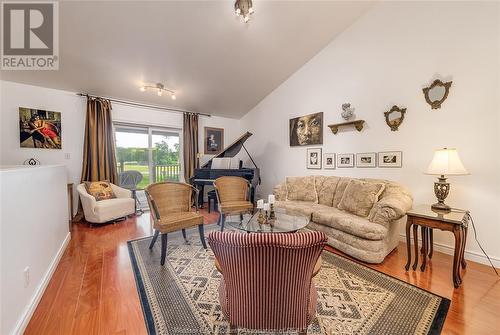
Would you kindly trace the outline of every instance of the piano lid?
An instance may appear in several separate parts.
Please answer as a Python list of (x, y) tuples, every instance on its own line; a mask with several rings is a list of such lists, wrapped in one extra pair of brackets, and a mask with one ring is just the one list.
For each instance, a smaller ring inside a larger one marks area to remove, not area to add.
[(252, 136), (252, 133), (248, 132), (246, 132), (230, 145), (212, 158), (206, 163), (200, 168), (210, 168), (213, 158), (219, 158), (226, 157), (231, 158), (237, 155), (240, 151), (242, 147), (247, 151), (247, 153), (254, 164), (255, 166), (255, 163), (244, 146), (244, 142), (251, 136)]

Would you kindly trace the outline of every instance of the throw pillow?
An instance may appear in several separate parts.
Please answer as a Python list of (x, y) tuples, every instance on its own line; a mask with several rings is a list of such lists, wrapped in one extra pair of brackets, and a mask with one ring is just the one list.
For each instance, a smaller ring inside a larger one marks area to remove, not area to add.
[(91, 195), (98, 201), (116, 198), (110, 183), (107, 181), (99, 181), (97, 182), (85, 182), (85, 186), (88, 193)]
[(316, 190), (318, 197), (318, 203), (322, 205), (331, 206), (333, 205), (333, 200), (336, 189), (340, 178), (335, 176), (315, 176), (315, 184)]
[(333, 200), (332, 206), (338, 208), (338, 206), (341, 200), (348, 183), (353, 179), (345, 177), (342, 177), (338, 182), (334, 195)]
[(353, 179), (348, 183), (338, 207), (340, 209), (362, 217), (367, 217), (374, 204), (378, 201), (380, 195), (384, 190), (386, 184), (380, 183), (372, 183)]
[(307, 177), (287, 177), (286, 180), (287, 196), (287, 200), (291, 200), (306, 201), (317, 203), (318, 199), (315, 186), (315, 176), (309, 176)]

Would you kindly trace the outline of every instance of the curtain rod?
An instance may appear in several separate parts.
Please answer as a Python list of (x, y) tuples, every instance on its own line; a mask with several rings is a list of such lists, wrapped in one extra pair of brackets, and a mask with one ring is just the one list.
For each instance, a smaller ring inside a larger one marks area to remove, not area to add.
[(153, 109), (163, 110), (172, 112), (181, 113), (186, 113), (199, 115), (208, 117), (212, 116), (209, 114), (194, 112), (185, 110), (166, 107), (160, 107), (162, 106), (144, 104), (136, 102), (130, 101), (121, 100), (112, 98), (104, 97), (97, 96), (84, 93), (76, 93), (76, 95), (84, 97), (97, 98), (103, 98), (115, 103), (122, 104), (139, 107), (143, 107)]

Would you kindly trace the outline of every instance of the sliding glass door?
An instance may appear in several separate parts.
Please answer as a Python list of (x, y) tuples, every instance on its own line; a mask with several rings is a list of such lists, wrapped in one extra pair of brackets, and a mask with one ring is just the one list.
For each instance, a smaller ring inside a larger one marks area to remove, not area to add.
[(119, 124), (115, 124), (116, 151), (118, 168), (118, 172), (133, 170), (138, 171), (142, 174), (143, 178), (137, 188), (143, 188), (152, 183), (164, 181), (179, 181), (181, 174), (180, 151), (180, 130), (164, 128), (137, 125)]
[(151, 165), (152, 179), (154, 182), (167, 181), (179, 181), (180, 175), (180, 161), (179, 157), (180, 147), (180, 142), (179, 133), (163, 130), (152, 129), (151, 133), (152, 153)]
[(141, 182), (138, 184), (138, 188), (143, 188), (150, 183), (149, 141), (149, 133), (147, 128), (116, 126), (115, 130), (116, 150), (118, 174), (125, 171), (137, 171), (141, 173), (143, 177)]

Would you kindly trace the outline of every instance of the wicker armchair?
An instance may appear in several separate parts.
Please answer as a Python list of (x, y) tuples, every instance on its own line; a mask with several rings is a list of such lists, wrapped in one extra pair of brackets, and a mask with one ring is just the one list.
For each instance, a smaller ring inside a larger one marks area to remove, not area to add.
[[(148, 185), (145, 191), (150, 208), (155, 232), (149, 247), (151, 250), (161, 232), (161, 266), (165, 263), (167, 244), (167, 234), (174, 231), (182, 230), (183, 237), (186, 239), (186, 233), (185, 229), (198, 226), (201, 242), (204, 248), (207, 249), (204, 237), (204, 233), (203, 216), (198, 213), (197, 190), (189, 184), (172, 182), (163, 182)], [(193, 191), (196, 191), (196, 212), (191, 211), (192, 205)]]
[(251, 189), (250, 183), (244, 178), (233, 176), (224, 176), (216, 179), (213, 184), (216, 192), (219, 210), (220, 214), (219, 219), (219, 223), (221, 226), (221, 231), (223, 231), (226, 216), (231, 215), (242, 214), (253, 210), (253, 203), (249, 201), (249, 193)]
[(211, 232), (207, 238), (216, 259), (215, 266), (223, 275), (219, 288), (219, 299), (224, 316), (228, 319), (232, 333), (238, 328), (265, 330), (269, 333), (273, 330), (298, 330), (300, 334), (305, 334), (316, 313), (317, 292), (312, 279), (321, 267), (320, 255), (327, 240), (326, 236), (323, 232), (245, 234), (230, 232)]

